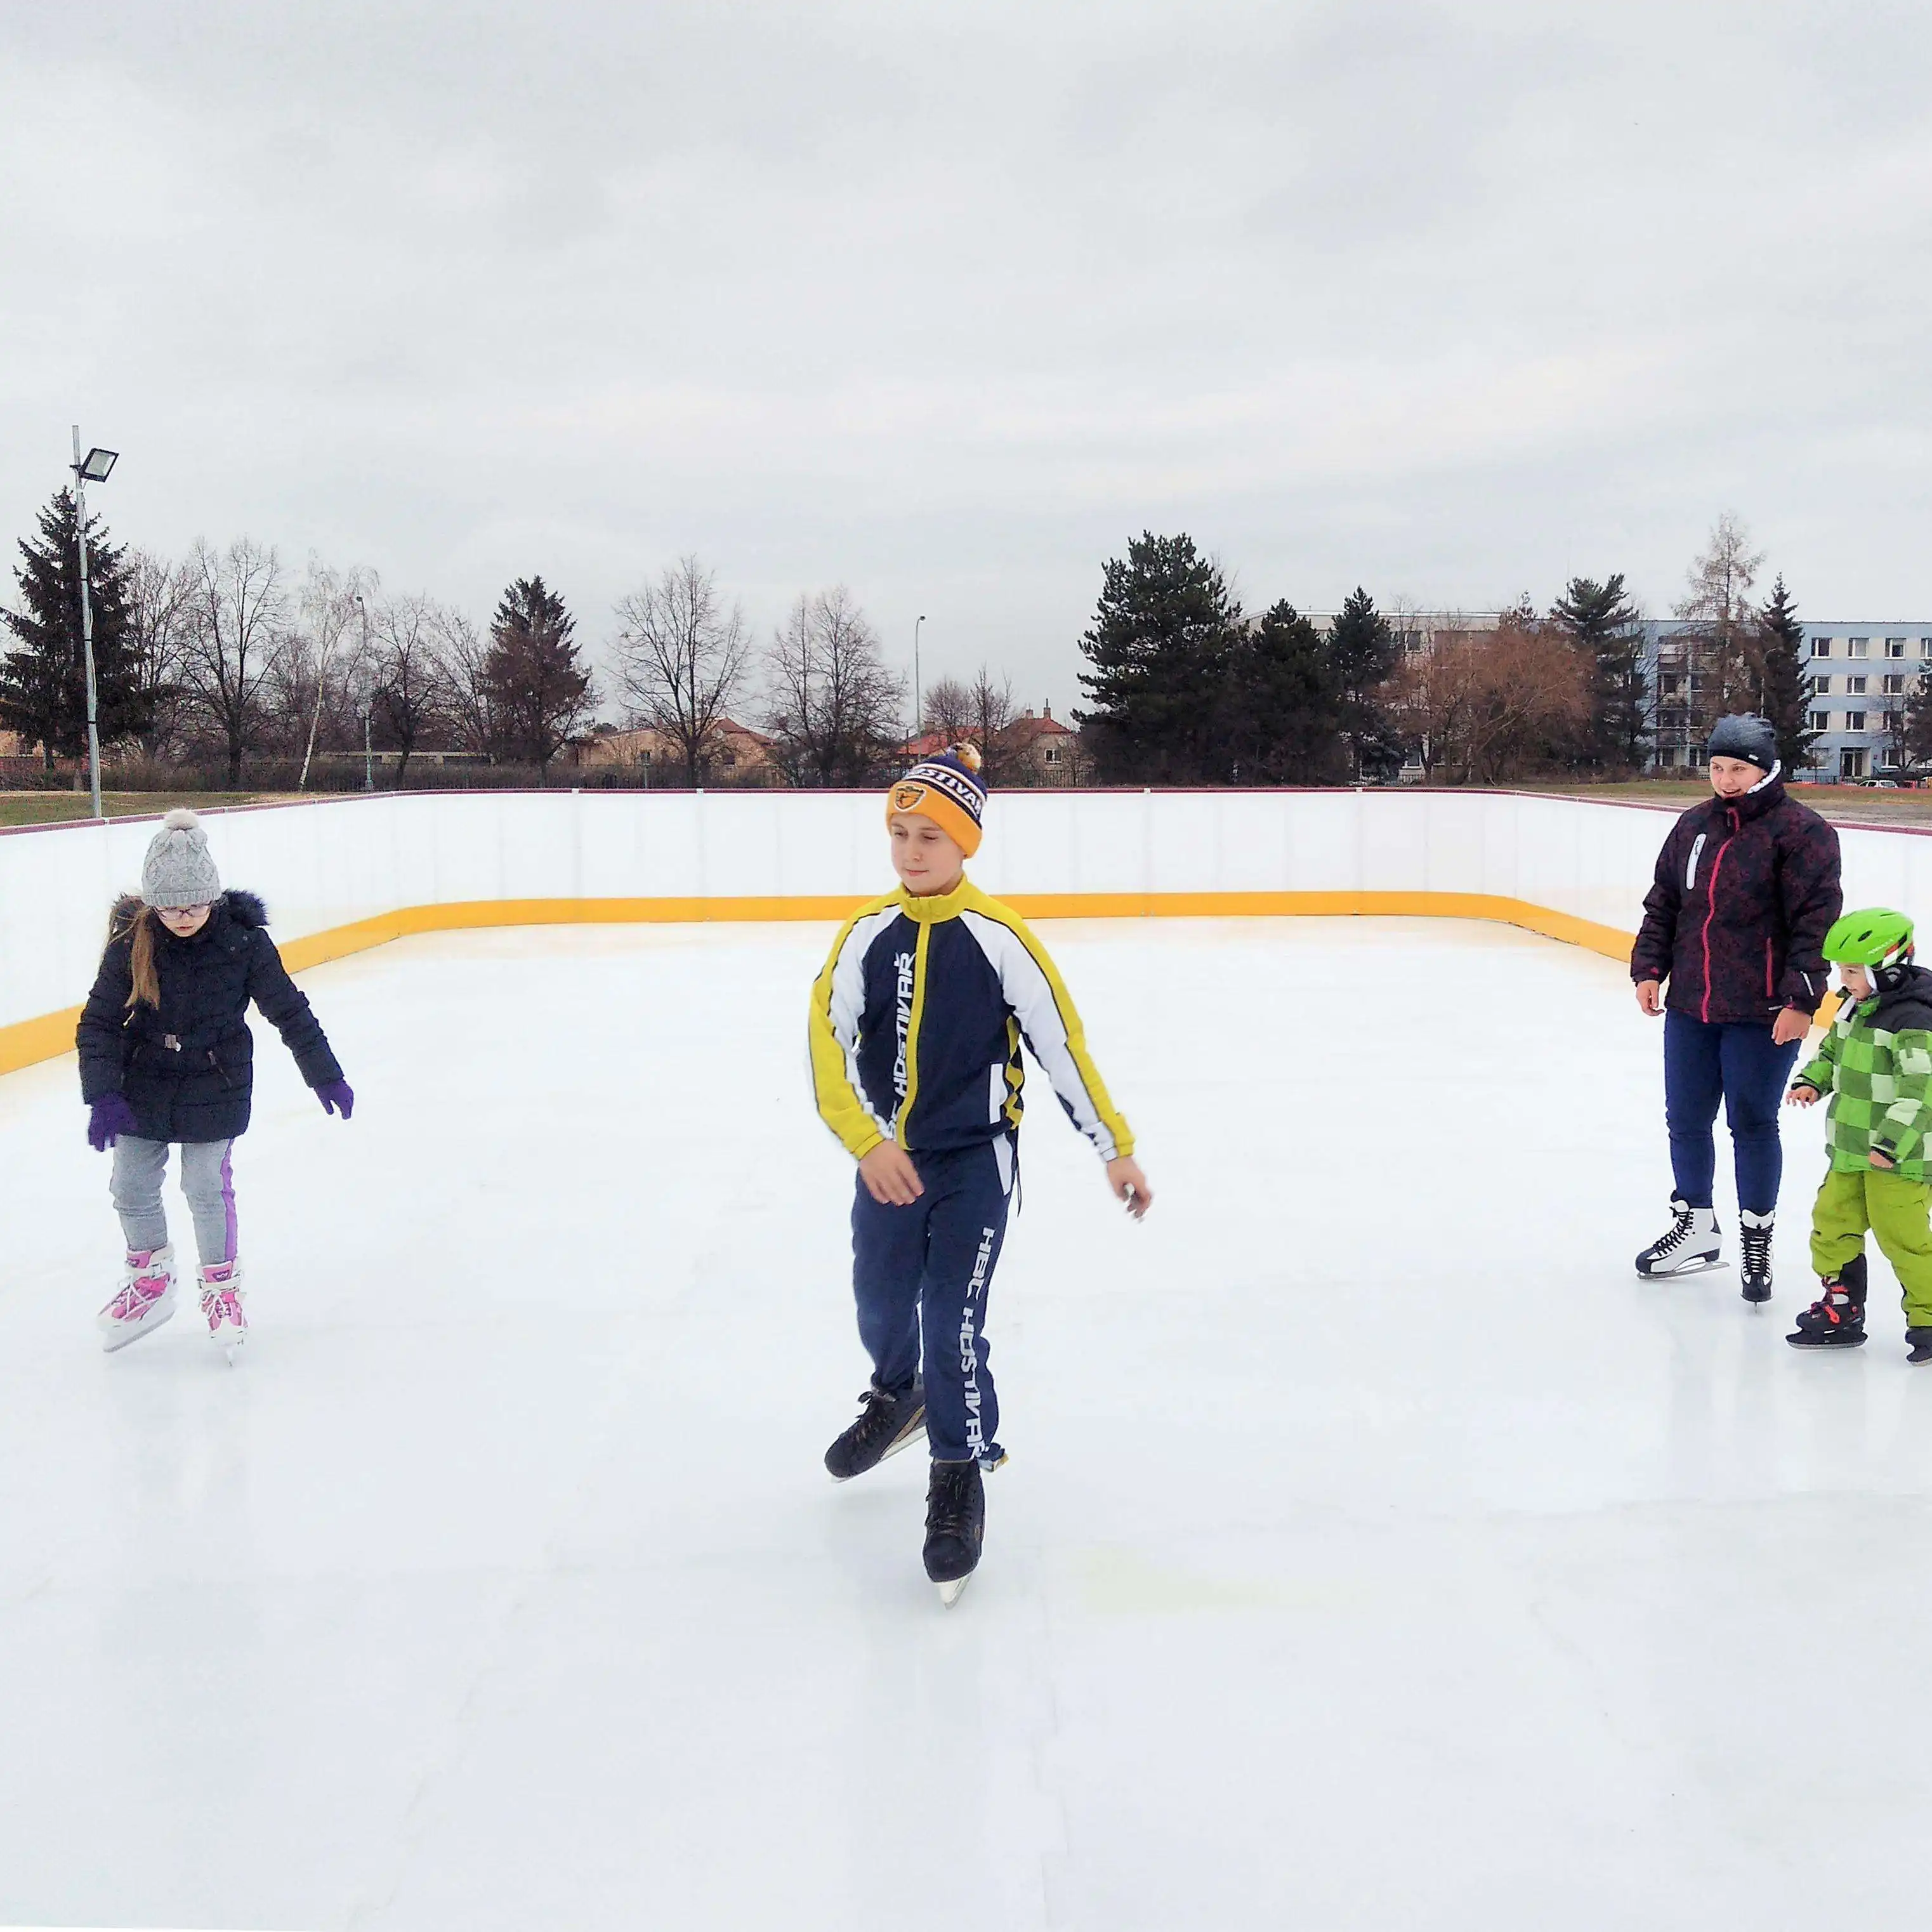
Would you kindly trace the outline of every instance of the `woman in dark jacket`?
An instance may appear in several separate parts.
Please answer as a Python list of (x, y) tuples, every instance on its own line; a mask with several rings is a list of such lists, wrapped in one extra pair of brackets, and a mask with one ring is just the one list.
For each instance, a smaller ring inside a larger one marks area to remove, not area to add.
[(253, 1040), (244, 1016), (251, 999), (277, 1028), (326, 1110), (350, 1118), (354, 1096), (304, 995), (293, 985), (267, 932), (262, 902), (246, 892), (224, 892), (200, 822), (190, 812), (169, 812), (146, 856), (141, 896), (120, 899), (111, 918), (109, 941), (76, 1032), (83, 1100), (90, 1106), (89, 1142), (98, 1150), (114, 1150), (112, 1192), (125, 1235), (128, 1264), (121, 1288), (98, 1318), (111, 1352), (163, 1324), (175, 1309), (174, 1260), (160, 1194), (171, 1144), (181, 1146), (182, 1188), (193, 1213), (200, 1259), (200, 1305), (211, 1338), (232, 1356), (246, 1335), (230, 1161), (232, 1144), (248, 1126), (252, 1098)]
[(1790, 798), (1780, 777), (1773, 727), (1761, 718), (1733, 715), (1716, 724), (1707, 748), (1713, 798), (1683, 813), (1664, 844), (1630, 961), (1638, 1002), (1646, 1014), (1664, 1013), (1666, 1115), (1675, 1184), (1670, 1228), (1636, 1258), (1639, 1274), (1660, 1276), (1718, 1264), (1722, 1243), (1712, 1204), (1716, 1111), (1722, 1100), (1732, 1136), (1746, 1300), (1770, 1298), (1772, 1232), (1782, 1167), (1778, 1116), (1785, 1082), (1827, 986), (1823, 937), (1842, 909), (1838, 835), (1820, 816)]

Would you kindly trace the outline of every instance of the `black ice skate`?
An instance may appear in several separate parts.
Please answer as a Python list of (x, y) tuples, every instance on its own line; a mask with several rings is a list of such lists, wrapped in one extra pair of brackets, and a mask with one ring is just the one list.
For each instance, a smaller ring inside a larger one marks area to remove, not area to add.
[(1932, 1361), (1932, 1328), (1907, 1328), (1905, 1337), (1910, 1348), (1908, 1360), (1912, 1365), (1920, 1365)]
[(1832, 1276), (1822, 1279), (1820, 1299), (1796, 1317), (1796, 1330), (1786, 1338), (1793, 1347), (1814, 1349), (1850, 1348), (1862, 1345), (1866, 1339), (1864, 1327), (1867, 1261), (1862, 1253)]
[(933, 1462), (928, 1492), (924, 1561), (928, 1576), (938, 1586), (942, 1602), (949, 1606), (956, 1600), (980, 1560), (983, 1536), (985, 1508), (982, 1481), (978, 1462), (970, 1460), (962, 1462)]
[(1759, 1304), (1771, 1300), (1772, 1291), (1772, 1246), (1774, 1219), (1772, 1214), (1758, 1215), (1740, 1210), (1741, 1293), (1745, 1301)]
[(861, 1396), (862, 1410), (859, 1419), (837, 1438), (825, 1454), (824, 1464), (835, 1480), (843, 1481), (867, 1471), (925, 1433), (926, 1418), (922, 1384), (916, 1379), (910, 1390), (896, 1396), (872, 1386)]
[(1708, 1207), (1694, 1208), (1675, 1195), (1670, 1202), (1673, 1220), (1671, 1228), (1636, 1258), (1636, 1272), (1646, 1277), (1658, 1277), (1697, 1271), (1720, 1265), (1721, 1238), (1713, 1209)]

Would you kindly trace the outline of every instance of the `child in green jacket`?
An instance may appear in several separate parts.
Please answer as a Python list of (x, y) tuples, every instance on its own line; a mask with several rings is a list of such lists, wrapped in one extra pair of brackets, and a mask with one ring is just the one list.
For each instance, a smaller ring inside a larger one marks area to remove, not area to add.
[(1911, 1363), (1932, 1362), (1932, 1188), (1927, 1175), (1927, 1136), (1932, 1117), (1932, 973), (1913, 964), (1913, 925), (1904, 914), (1881, 908), (1845, 914), (1824, 940), (1823, 958), (1839, 966), (1844, 999), (1815, 1057), (1798, 1072), (1786, 1103), (1808, 1107), (1829, 1092), (1829, 1168), (1814, 1207), (1811, 1258), (1823, 1292), (1786, 1340), (1799, 1348), (1853, 1348), (1863, 1343), (1867, 1281), (1864, 1235), (1869, 1227), (1901, 1284)]

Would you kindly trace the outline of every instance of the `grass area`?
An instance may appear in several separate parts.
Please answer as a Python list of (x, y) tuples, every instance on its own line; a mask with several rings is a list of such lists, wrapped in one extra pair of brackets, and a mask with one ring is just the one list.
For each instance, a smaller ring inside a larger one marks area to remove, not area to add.
[[(0, 827), (47, 824), (88, 819), (92, 815), (91, 797), (86, 793), (38, 790), (24, 792), (0, 792)], [(270, 802), (278, 795), (249, 793), (107, 793), (103, 795), (103, 811), (109, 818), (156, 815), (178, 805), (199, 810)]]
[[(1861, 786), (1799, 784), (1791, 788), (1791, 795), (1832, 822), (1932, 826), (1932, 790), (1879, 790)], [(1600, 801), (1684, 807), (1711, 795), (1708, 782), (1687, 779), (1645, 779), (1612, 783), (1568, 784), (1557, 781), (1523, 786), (1519, 789)]]

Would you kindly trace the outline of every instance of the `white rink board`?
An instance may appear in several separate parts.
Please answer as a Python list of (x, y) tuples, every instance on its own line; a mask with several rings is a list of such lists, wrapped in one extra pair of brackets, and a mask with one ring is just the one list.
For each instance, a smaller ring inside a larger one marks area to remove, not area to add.
[(266, 1039), (257, 1121), (236, 1160), (255, 1337), (230, 1372), (185, 1320), (111, 1359), (91, 1330), (116, 1253), (102, 1161), (85, 1148), (71, 1058), (0, 1079), (9, 1252), (0, 1293), (0, 1922), (479, 1932), (674, 1927), (1363, 1932), (1708, 1932), (1714, 1925), (1916, 1932), (1925, 1917), (1915, 1852), (1932, 1808), (1918, 1612), (1932, 1594), (1932, 1375), (1907, 1369), (1886, 1269), (1865, 1351), (1822, 1361), (1786, 1349), (1821, 1124), (1795, 1121), (1773, 1310), (1748, 1313), (1728, 1272), (1666, 1288), (1630, 1276), (1666, 1194), (1658, 1045), (1614, 961), (1478, 922), (1303, 919), (1046, 924), (1160, 1196), (1141, 1228), (1112, 1209), (1091, 1156), (1035, 1084), (1022, 1214), (994, 1288), (989, 1327), (1012, 1462), (991, 1479), (984, 1569), (950, 1613), (920, 1574), (920, 1459), (836, 1488), (818, 1462), (865, 1378), (844, 1283), (848, 1162), (809, 1111), (802, 1009), (829, 927), (533, 928), (406, 940), (303, 976), (361, 1096), (352, 1123), (326, 1119)]

